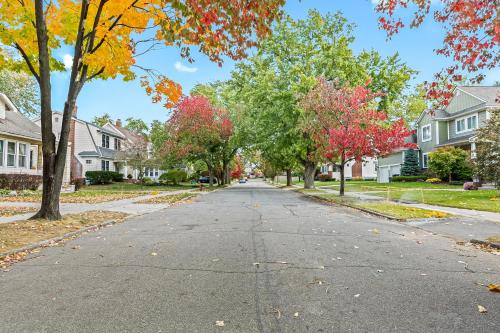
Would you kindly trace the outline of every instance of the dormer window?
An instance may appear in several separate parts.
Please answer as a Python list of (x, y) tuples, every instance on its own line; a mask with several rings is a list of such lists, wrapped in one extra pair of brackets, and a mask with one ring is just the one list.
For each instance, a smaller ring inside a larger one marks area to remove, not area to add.
[(109, 148), (110, 144), (110, 139), (109, 135), (103, 134), (102, 135), (102, 147), (107, 148)]

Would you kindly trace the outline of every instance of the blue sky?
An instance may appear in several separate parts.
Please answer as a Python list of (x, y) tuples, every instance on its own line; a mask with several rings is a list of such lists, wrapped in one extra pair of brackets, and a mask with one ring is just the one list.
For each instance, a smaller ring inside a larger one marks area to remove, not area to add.
[[(284, 10), (294, 18), (305, 18), (309, 9), (316, 8), (322, 13), (341, 11), (348, 20), (356, 24), (355, 34), (356, 38), (353, 47), (356, 53), (364, 49), (375, 49), (385, 56), (399, 52), (401, 59), (411, 67), (419, 71), (414, 83), (432, 79), (432, 74), (446, 66), (448, 60), (434, 54), (433, 50), (441, 45), (443, 34), (442, 28), (429, 17), (418, 30), (405, 29), (391, 40), (387, 42), (385, 32), (378, 29), (377, 18), (372, 0), (288, 0)], [(126, 82), (118, 80), (95, 81), (85, 86), (78, 100), (78, 117), (90, 121), (94, 116), (108, 113), (115, 119), (132, 117), (141, 118), (148, 123), (155, 119), (164, 120), (168, 117), (168, 111), (159, 104), (153, 104), (136, 81)], [(183, 90), (186, 94), (196, 84), (229, 78), (235, 62), (228, 60), (221, 68), (207, 59), (204, 55), (194, 52), (195, 63), (191, 64), (180, 57), (178, 48), (169, 48), (149, 54), (139, 59), (139, 64), (155, 68), (183, 86)], [(54, 109), (61, 110), (64, 106), (68, 73), (57, 73), (52, 77)], [(500, 80), (500, 70), (488, 74), (484, 84), (491, 84), (496, 80)], [(68, 58), (67, 50), (61, 50), (59, 58)]]

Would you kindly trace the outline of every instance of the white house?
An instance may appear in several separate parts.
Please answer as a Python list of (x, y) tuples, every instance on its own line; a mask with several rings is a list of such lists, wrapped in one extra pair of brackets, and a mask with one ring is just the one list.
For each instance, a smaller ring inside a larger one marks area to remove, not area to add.
[(41, 132), (39, 127), (32, 121), (19, 112), (19, 111), (9, 98), (4, 94), (0, 92), (0, 174), (13, 174), (18, 173), (23, 174), (42, 175), (41, 156)]
[[(376, 168), (377, 164), (377, 159), (370, 157), (364, 157), (362, 161), (351, 161), (346, 164), (344, 170), (344, 175), (345, 179), (358, 179), (371, 180), (377, 178), (377, 172)], [(320, 174), (325, 175), (329, 175), (333, 179), (340, 180), (340, 172), (339, 168), (331, 164), (325, 164), (320, 167)]]
[[(117, 152), (121, 150), (122, 141), (126, 138), (120, 133), (108, 128), (101, 127), (83, 120), (76, 118), (76, 109), (73, 117), (72, 117), (70, 129), (68, 150), (69, 161), (66, 168), (70, 168), (71, 179), (86, 177), (85, 176), (86, 171), (96, 171), (100, 170), (121, 172), (123, 162), (117, 159)], [(53, 131), (57, 141), (60, 137), (63, 114), (60, 112), (53, 112), (52, 120), (53, 122)], [(40, 118), (36, 122), (40, 125)]]

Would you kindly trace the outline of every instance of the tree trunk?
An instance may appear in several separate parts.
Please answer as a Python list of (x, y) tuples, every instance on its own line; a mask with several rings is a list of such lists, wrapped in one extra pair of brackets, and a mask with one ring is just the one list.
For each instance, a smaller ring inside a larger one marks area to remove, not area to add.
[(304, 188), (307, 189), (313, 189), (315, 188), (314, 179), (316, 171), (316, 163), (311, 161), (306, 161), (304, 165)]
[(344, 196), (345, 188), (345, 162), (342, 158), (340, 168), (340, 187), (339, 194), (340, 196)]
[(231, 183), (231, 172), (229, 163), (226, 164), (225, 176), (226, 174), (226, 179), (225, 181), (226, 185), (230, 185)]
[(286, 183), (287, 185), (285, 186), (289, 187), (292, 186), (292, 171), (291, 169), (287, 169), (286, 172), (286, 178), (287, 176)]
[(449, 182), (451, 185), (452, 179), (452, 175), (450, 171), (449, 176)]
[(214, 183), (214, 172), (213, 167), (209, 165), (208, 167), (209, 175), (209, 187), (213, 187)]

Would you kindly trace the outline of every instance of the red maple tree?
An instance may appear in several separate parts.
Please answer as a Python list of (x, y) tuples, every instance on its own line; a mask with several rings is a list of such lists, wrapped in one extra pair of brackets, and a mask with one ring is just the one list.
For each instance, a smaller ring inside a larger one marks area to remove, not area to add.
[(176, 161), (187, 159), (197, 160), (201, 160), (205, 162), (209, 171), (211, 184), (213, 183), (213, 177), (215, 169), (218, 165), (221, 147), (227, 142), (233, 133), (233, 124), (226, 110), (217, 108), (211, 105), (210, 101), (204, 96), (194, 96), (183, 98), (174, 110), (171, 117), (168, 121), (166, 126), (168, 137), (163, 148), (162, 153)]
[[(484, 78), (482, 71), (496, 68), (500, 60), (499, 44), (500, 40), (500, 20), (498, 20), (499, 0), (441, 0), (440, 9), (436, 9), (433, 14), (435, 21), (443, 24), (446, 31), (442, 47), (435, 50), (436, 53), (450, 58), (455, 62), (435, 75), (435, 81), (427, 84), (429, 98), (436, 101), (436, 107), (446, 107), (453, 95), (453, 90), (456, 84), (463, 81), (465, 74), (475, 73), (471, 79), (472, 83), (480, 83)], [(416, 7), (413, 19), (410, 23), (411, 28), (419, 27), (431, 10), (431, 0), (380, 0), (375, 9), (383, 15), (379, 18), (380, 27), (387, 31), (388, 37), (398, 33), (405, 25), (402, 19), (396, 16), (397, 8), (407, 8), (411, 5)]]
[(366, 86), (348, 87), (337, 87), (335, 83), (319, 78), (317, 86), (307, 94), (301, 102), (306, 112), (305, 130), (310, 134), (315, 143), (319, 154), (328, 161), (339, 168), (341, 177), (340, 196), (344, 195), (344, 168), (347, 163), (354, 160), (362, 161), (363, 157), (369, 157), (384, 156), (399, 148), (414, 146), (405, 142), (405, 138), (411, 134), (403, 120), (389, 121), (386, 112), (376, 110), (372, 102), (382, 94), (371, 92)]

